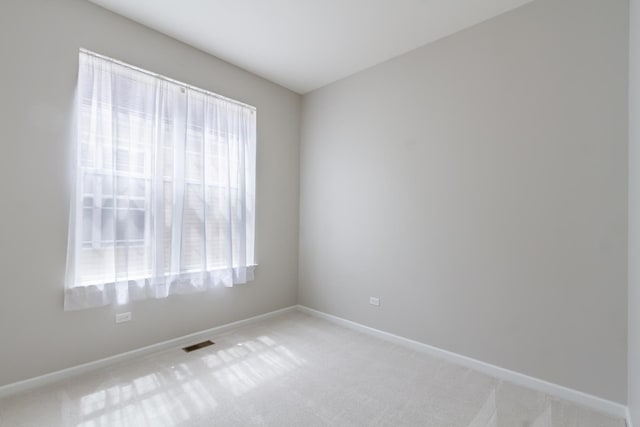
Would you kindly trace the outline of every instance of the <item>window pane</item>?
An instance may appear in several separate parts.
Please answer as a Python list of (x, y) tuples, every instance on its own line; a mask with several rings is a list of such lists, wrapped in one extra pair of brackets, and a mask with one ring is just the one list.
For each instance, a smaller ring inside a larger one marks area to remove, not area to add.
[(81, 239), (84, 244), (90, 244), (92, 241), (92, 216), (93, 208), (89, 207), (90, 208), (83, 208), (82, 213), (82, 235)]
[(102, 219), (101, 226), (101, 241), (105, 243), (112, 244), (114, 239), (114, 212), (113, 208), (103, 208), (101, 212)]

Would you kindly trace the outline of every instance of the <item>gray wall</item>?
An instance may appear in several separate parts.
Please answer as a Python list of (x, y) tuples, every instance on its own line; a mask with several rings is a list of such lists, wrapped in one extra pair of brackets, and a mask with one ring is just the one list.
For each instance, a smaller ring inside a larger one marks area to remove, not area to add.
[[(628, 2), (624, 0), (538, 0), (523, 7), (306, 95), (302, 115), (299, 303), (309, 307), (618, 402), (626, 403), (627, 327), (627, 106)], [(381, 297), (379, 309), (368, 304), (368, 296)]]
[[(0, 289), (0, 385), (115, 354), (218, 325), (296, 304), (297, 266), (298, 183), (300, 96), (158, 33), (81, 0), (2, 0), (0, 7), (0, 80), (2, 87), (0, 106), (0, 202), (0, 270), (3, 274)], [(256, 258), (259, 265), (256, 280), (250, 284), (208, 293), (141, 302), (124, 309), (133, 311), (133, 322), (115, 325), (113, 308), (94, 309), (76, 312), (63, 312), (63, 287), (69, 202), (70, 126), (79, 46), (92, 50), (256, 106), (258, 111), (257, 200)]]
[(628, 277), (629, 283), (628, 294), (628, 404), (631, 416), (636, 426), (640, 421), (640, 119), (640, 55), (640, 0), (630, 0), (630, 39), (629, 98), (629, 208)]

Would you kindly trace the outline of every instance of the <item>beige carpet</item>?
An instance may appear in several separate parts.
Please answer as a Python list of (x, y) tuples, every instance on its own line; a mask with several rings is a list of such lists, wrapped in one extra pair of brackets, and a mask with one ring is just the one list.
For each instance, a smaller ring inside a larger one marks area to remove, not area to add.
[(32, 426), (75, 426), (79, 427), (118, 426), (418, 426), (483, 427), (624, 427), (624, 421), (607, 417), (540, 393), (512, 385), (462, 367), (296, 312), (292, 312), (224, 335), (209, 337), (217, 344), (187, 354), (178, 349), (163, 352), (98, 371), (24, 394), (0, 400), (0, 425), (9, 427)]

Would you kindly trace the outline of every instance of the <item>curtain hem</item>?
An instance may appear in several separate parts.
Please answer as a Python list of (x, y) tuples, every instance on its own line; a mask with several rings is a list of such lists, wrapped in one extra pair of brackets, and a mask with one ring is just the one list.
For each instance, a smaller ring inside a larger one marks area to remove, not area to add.
[(147, 278), (135, 280), (125, 280), (97, 285), (69, 287), (65, 289), (64, 304), (64, 311), (73, 311), (110, 305), (123, 305), (135, 301), (150, 299), (161, 299), (173, 295), (187, 294), (203, 292), (218, 287), (232, 287), (239, 284), (244, 284), (255, 280), (255, 265), (200, 272), (186, 273), (158, 278)]

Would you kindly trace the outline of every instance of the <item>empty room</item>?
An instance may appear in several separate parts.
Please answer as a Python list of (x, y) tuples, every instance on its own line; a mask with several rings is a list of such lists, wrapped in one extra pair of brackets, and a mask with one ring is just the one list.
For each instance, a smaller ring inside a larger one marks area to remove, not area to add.
[(0, 0), (0, 201), (0, 427), (243, 426), (622, 427), (640, 426), (640, 0)]

